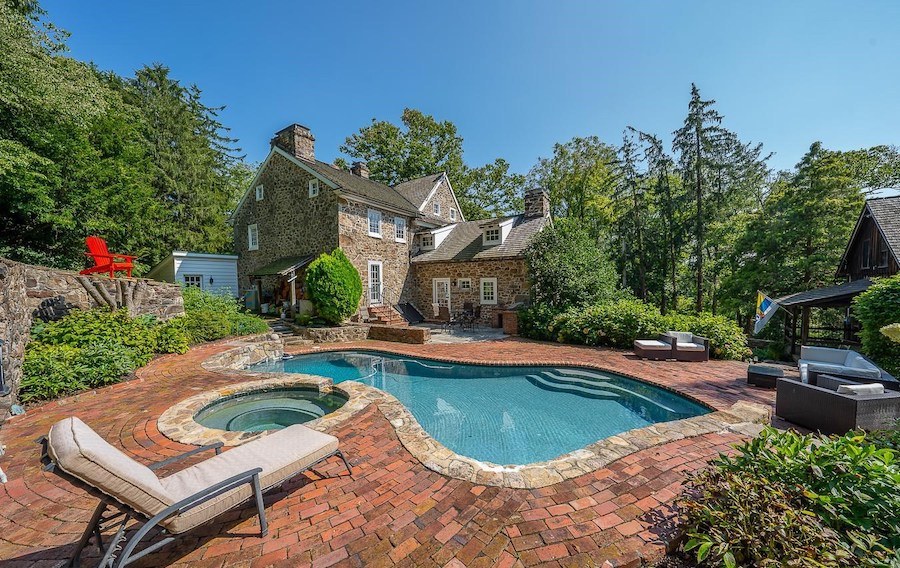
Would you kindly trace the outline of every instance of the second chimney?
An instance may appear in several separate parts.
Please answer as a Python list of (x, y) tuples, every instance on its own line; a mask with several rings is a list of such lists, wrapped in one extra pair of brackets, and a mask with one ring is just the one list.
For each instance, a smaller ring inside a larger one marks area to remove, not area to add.
[(550, 201), (549, 196), (543, 188), (533, 188), (525, 191), (524, 197), (525, 211), (524, 213), (526, 218), (550, 217)]
[(357, 161), (352, 164), (351, 169), (351, 173), (354, 175), (365, 178), (369, 178), (369, 170), (366, 163), (367, 162)]
[(295, 123), (277, 132), (271, 142), (272, 146), (276, 146), (298, 158), (313, 162), (315, 161), (315, 155), (314, 151), (315, 139), (309, 128)]

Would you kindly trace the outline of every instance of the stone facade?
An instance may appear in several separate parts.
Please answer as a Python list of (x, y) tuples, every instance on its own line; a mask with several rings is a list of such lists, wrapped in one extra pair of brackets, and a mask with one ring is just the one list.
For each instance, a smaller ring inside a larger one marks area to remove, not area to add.
[[(529, 289), (524, 259), (508, 259), (504, 260), (470, 261), (466, 262), (439, 262), (415, 263), (414, 267), (413, 302), (426, 317), (431, 315), (433, 299), (433, 279), (446, 278), (451, 279), (450, 296), (450, 309), (452, 313), (461, 312), (464, 302), (472, 302), (473, 306), (481, 306), (481, 320), (485, 323), (493, 322), (495, 312), (511, 304), (522, 301), (527, 297)], [(482, 304), (480, 296), (480, 282), (481, 278), (497, 278), (497, 304)], [(471, 289), (462, 289), (459, 284), (459, 279), (470, 279)]]
[[(319, 196), (309, 197), (308, 182), (314, 177), (278, 153), (272, 155), (258, 176), (256, 185), (263, 185), (263, 199), (257, 202), (254, 187), (249, 192), (233, 219), (235, 248), (239, 256), (238, 265), (238, 285), (243, 290), (251, 285), (250, 275), (253, 271), (282, 258), (330, 252), (338, 246), (338, 225), (337, 221), (338, 197), (321, 181)], [(258, 249), (250, 251), (248, 244), (248, 227), (256, 223), (258, 230)], [(268, 288), (274, 286), (274, 281), (262, 283)]]
[[(385, 209), (353, 201), (346, 201), (341, 202), (338, 219), (341, 248), (359, 272), (362, 279), (364, 293), (359, 307), (364, 311), (368, 303), (369, 277), (368, 262), (373, 261), (382, 262), (383, 291), (385, 303), (395, 304), (408, 301), (410, 297), (410, 246), (412, 234), (409, 228), (412, 221), (410, 217)], [(368, 232), (368, 212), (371, 208), (381, 212), (381, 238), (371, 237)], [(406, 242), (397, 242), (395, 238), (395, 217), (402, 217), (406, 222)]]
[(295, 334), (302, 339), (311, 341), (315, 343), (337, 343), (359, 341), (367, 339), (369, 334), (369, 326), (359, 324), (357, 325), (348, 325), (332, 327), (309, 327), (293, 326)]
[(534, 188), (526, 191), (524, 196), (525, 214), (525, 218), (544, 217), (549, 217), (551, 213), (549, 196), (546, 191), (541, 188)]
[(25, 346), (29, 338), (32, 321), (32, 314), (44, 300), (60, 296), (76, 307), (86, 309), (109, 305), (108, 299), (121, 308), (129, 304), (132, 315), (149, 314), (165, 319), (184, 313), (183, 301), (179, 285), (150, 280), (117, 278), (111, 279), (105, 276), (83, 276), (74, 272), (17, 263), (0, 257), (0, 338), (5, 341), (2, 362), (6, 380), (12, 387), (12, 394), (4, 400), (0, 398), (0, 422), (3, 418), (3, 409), (13, 402), (21, 379)]
[[(452, 190), (445, 178), (441, 183), (431, 198), (425, 202), (422, 212), (427, 216), (434, 217), (438, 217), (448, 224), (465, 220), (453, 194)], [(436, 202), (440, 204), (440, 215), (435, 215), (433, 205)], [(450, 214), (451, 208), (456, 210), (456, 219), (451, 221)]]

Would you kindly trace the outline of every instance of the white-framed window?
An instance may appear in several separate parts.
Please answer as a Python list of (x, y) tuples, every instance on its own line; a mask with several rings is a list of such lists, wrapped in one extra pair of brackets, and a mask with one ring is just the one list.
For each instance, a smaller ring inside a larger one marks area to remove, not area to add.
[(492, 305), (497, 305), (497, 278), (482, 278), (480, 281), (480, 296), (481, 304)]
[(258, 229), (258, 224), (249, 224), (247, 228), (248, 234), (248, 250), (255, 251), (253, 250), (258, 250), (259, 246)]
[(310, 198), (317, 197), (319, 194), (320, 187), (319, 186), (319, 180), (314, 178), (309, 180), (308, 185), (308, 194)]
[(449, 217), (451, 221), (456, 221), (457, 217), (457, 212), (455, 208), (450, 208), (449, 211)]
[(485, 229), (483, 237), (483, 244), (487, 245), (490, 244), (499, 244), (501, 241), (501, 231), (500, 227), (492, 227)]
[(395, 217), (394, 220), (395, 233), (394, 237), (396, 242), (406, 243), (406, 219), (402, 217)]
[(203, 280), (202, 275), (192, 274), (191, 275), (185, 274), (183, 277), (185, 286), (187, 287), (190, 286), (197, 287), (202, 289), (202, 282)]
[(434, 235), (429, 233), (421, 235), (422, 248), (429, 249), (434, 248)]
[(368, 209), (368, 235), (373, 237), (380, 238), (382, 237), (381, 226), (381, 222), (382, 216), (380, 211), (373, 209)]
[(433, 212), (434, 214), (439, 216), (441, 213), (441, 206), (439, 202), (435, 201), (434, 203), (433, 201)]
[(264, 197), (264, 187), (261, 183), (255, 187), (255, 193), (256, 201), (262, 201)]
[(472, 286), (471, 279), (469, 278), (459, 278), (457, 284), (458, 282), (458, 287), (462, 290), (471, 290)]

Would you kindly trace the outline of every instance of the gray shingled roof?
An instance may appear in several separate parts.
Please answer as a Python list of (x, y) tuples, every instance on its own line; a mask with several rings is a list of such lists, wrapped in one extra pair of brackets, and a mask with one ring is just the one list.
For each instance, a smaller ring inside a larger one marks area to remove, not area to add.
[(445, 174), (441, 172), (436, 174), (431, 174), (417, 178), (402, 182), (394, 186), (394, 189), (402, 195), (409, 201), (414, 204), (417, 208), (421, 207), (438, 181)]
[(393, 188), (373, 180), (355, 175), (347, 171), (336, 168), (329, 164), (319, 161), (312, 162), (308, 160), (299, 159), (306, 165), (313, 169), (323, 177), (329, 180), (348, 193), (413, 214), (418, 213), (418, 208)]
[(792, 294), (777, 299), (774, 301), (783, 307), (801, 306), (822, 307), (848, 305), (851, 298), (861, 293), (870, 287), (872, 282), (869, 278), (862, 279), (824, 288), (820, 288)]
[[(526, 218), (522, 215), (518, 215), (514, 219), (513, 226), (504, 242), (499, 245), (485, 247), (482, 243), (482, 227), (487, 221), (481, 220), (457, 223), (444, 240), (435, 250), (421, 252), (412, 258), (412, 262), (433, 262), (485, 260), (522, 257), (532, 237), (551, 222), (548, 217)], [(496, 221), (501, 222), (510, 218), (501, 218)]]
[(876, 223), (883, 233), (887, 243), (896, 259), (900, 262), (900, 196), (888, 197), (871, 199), (866, 202)]

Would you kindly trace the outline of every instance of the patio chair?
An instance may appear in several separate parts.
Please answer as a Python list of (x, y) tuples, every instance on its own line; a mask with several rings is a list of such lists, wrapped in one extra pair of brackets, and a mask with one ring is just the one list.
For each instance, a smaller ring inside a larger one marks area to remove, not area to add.
[[(199, 526), (249, 500), (255, 500), (262, 537), (268, 532), (262, 493), (333, 456), (339, 456), (352, 476), (350, 465), (339, 449), (337, 438), (299, 425), (292, 426), (221, 453), (222, 443), (206, 445), (147, 467), (132, 459), (111, 445), (75, 416), (54, 423), (48, 435), (37, 440), (43, 447), (41, 459), (45, 469), (83, 488), (100, 501), (67, 566), (78, 567), (83, 550), (93, 535), (103, 556), (100, 566), (116, 568), (130, 564), (172, 542), (177, 535)], [(214, 457), (162, 478), (153, 471), (212, 448), (217, 453)], [(136, 546), (152, 532), (165, 537), (137, 551)], [(116, 532), (105, 548), (101, 534), (103, 530), (117, 525)], [(127, 526), (132, 520), (140, 524), (127, 538)], [(103, 516), (109, 507), (119, 511)]]
[(673, 352), (674, 358), (678, 361), (709, 361), (710, 345), (709, 339), (687, 332), (668, 331), (663, 335), (670, 338), (673, 346)]
[(446, 329), (451, 332), (454, 325), (462, 325), (461, 320), (458, 318), (452, 316), (447, 306), (439, 306), (439, 310), (438, 321), (441, 323), (442, 329)]
[[(818, 374), (814, 382), (806, 383), (790, 378), (778, 378), (776, 392), (776, 415), (794, 424), (827, 434), (843, 434), (856, 429), (872, 430), (893, 429), (900, 418), (900, 392), (885, 390), (882, 384), (864, 379), (862, 383), (825, 374)], [(863, 387), (862, 392), (853, 392), (853, 388)]]
[(94, 260), (94, 266), (82, 270), (79, 274), (84, 275), (98, 273), (108, 273), (111, 278), (115, 278), (115, 271), (125, 271), (128, 278), (131, 278), (133, 267), (133, 261), (138, 257), (131, 255), (113, 254), (108, 251), (107, 244), (102, 238), (95, 236), (88, 236), (85, 241), (89, 252), (84, 254)]

